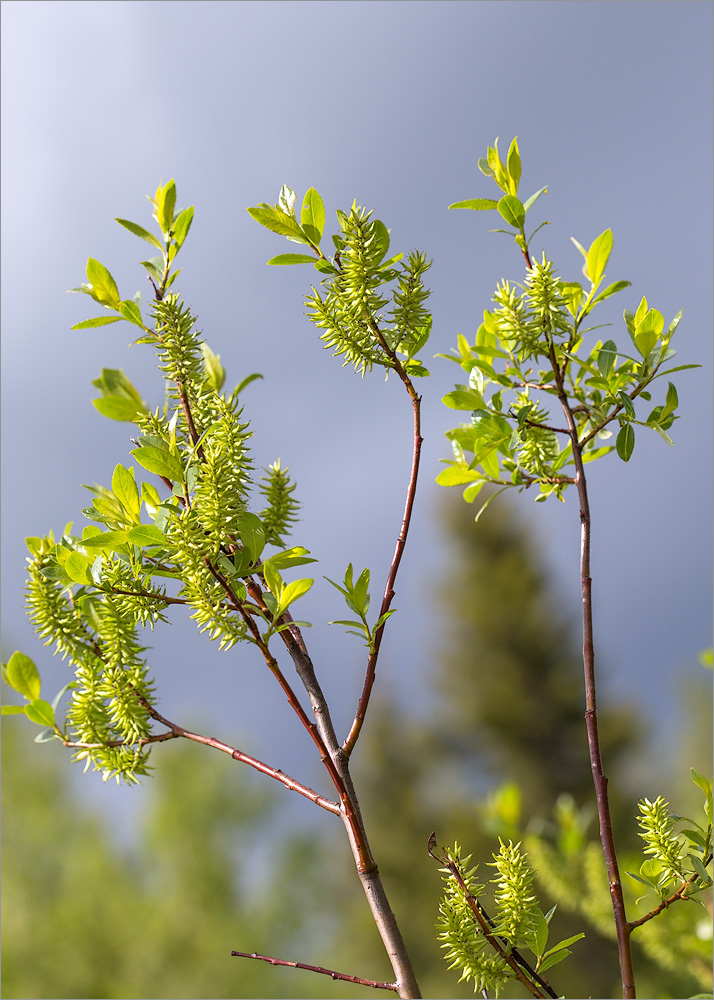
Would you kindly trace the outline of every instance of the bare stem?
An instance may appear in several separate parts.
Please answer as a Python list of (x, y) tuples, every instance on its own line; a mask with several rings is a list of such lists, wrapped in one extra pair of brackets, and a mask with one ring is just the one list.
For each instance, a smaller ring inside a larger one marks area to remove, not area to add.
[[(227, 754), (234, 759), (246, 764), (278, 781), (290, 790), (295, 791), (327, 810), (337, 815), (342, 814), (338, 803), (326, 798), (307, 786), (286, 774), (282, 770), (273, 768), (261, 761), (217, 739), (193, 732), (165, 718), (142, 697), (137, 695), (140, 701), (155, 720), (166, 726), (169, 732), (140, 741), (142, 744), (181, 737), (211, 747)], [(104, 746), (121, 745), (121, 741), (115, 741)], [(67, 743), (66, 745), (80, 747), (86, 744)]]
[(591, 520), (586, 479), (582, 457), (582, 444), (578, 438), (577, 426), (563, 384), (563, 375), (551, 344), (550, 359), (555, 378), (558, 397), (570, 432), (576, 474), (575, 482), (580, 502), (581, 540), (581, 556), (580, 561), (583, 643), (583, 657), (586, 703), (585, 714), (592, 774), (595, 788), (601, 840), (606, 864), (616, 929), (619, 962), (624, 999), (636, 997), (630, 938), (631, 927), (627, 920), (622, 885), (619, 872), (607, 788), (608, 783), (603, 770), (598, 728), (592, 609), (592, 582), (590, 574)]
[(261, 960), (273, 965), (292, 967), (330, 976), (334, 980), (341, 980), (369, 987), (375, 989), (382, 989), (397, 992), (397, 984), (366, 979), (338, 972), (321, 967), (299, 962), (283, 960), (255, 953), (247, 953), (233, 950), (230, 956)]
[[(380, 619), (389, 609), (395, 594), (394, 586), (407, 539), (416, 492), (422, 443), (420, 410), (421, 398), (416, 392), (412, 382), (395, 353), (387, 344), (377, 324), (370, 317), (369, 324), (382, 349), (388, 355), (412, 402), (413, 418), (413, 442), (412, 461), (403, 517), (387, 579), (379, 615)], [(354, 720), (349, 733), (342, 746), (342, 750), (346, 757), (350, 756), (359, 737), (364, 721), (376, 675), (376, 669), (385, 623), (384, 621), (375, 632), (373, 648), (368, 659), (362, 691)]]

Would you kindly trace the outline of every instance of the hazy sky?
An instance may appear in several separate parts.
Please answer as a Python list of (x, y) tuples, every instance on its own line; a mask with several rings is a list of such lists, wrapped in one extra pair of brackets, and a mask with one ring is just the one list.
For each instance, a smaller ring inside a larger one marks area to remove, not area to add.
[[(423, 249), (435, 262), (429, 274), (435, 330), (427, 356), (454, 347), (458, 331), (471, 338), (499, 277), (521, 278), (521, 259), (509, 239), (485, 232), (494, 223), (484, 214), (446, 211), (454, 200), (494, 194), (475, 162), (497, 135), (505, 145), (518, 133), (524, 165), (523, 192), (550, 187), (533, 212), (552, 223), (537, 236), (566, 278), (578, 279), (581, 260), (568, 237), (587, 245), (608, 225), (616, 238), (607, 277), (634, 283), (603, 316), (626, 341), (620, 310), (635, 307), (643, 293), (668, 318), (685, 306), (677, 337), (680, 363), (702, 363), (703, 369), (678, 375), (681, 419), (674, 426), (675, 449), (643, 431), (628, 467), (613, 456), (593, 467), (594, 577), (598, 659), (606, 690), (640, 702), (671, 730), (680, 680), (695, 671), (698, 651), (711, 643), (711, 549), (712, 4), (707, 2), (329, 2), (7, 2), (2, 3), (3, 427), (3, 655), (19, 647), (38, 660), (50, 698), (67, 679), (66, 668), (39, 645), (23, 615), (24, 536), (60, 531), (90, 500), (81, 483), (108, 483), (116, 462), (130, 463), (129, 425), (107, 422), (90, 405), (100, 367), (122, 367), (154, 406), (163, 400), (149, 348), (126, 348), (133, 334), (126, 324), (70, 334), (70, 325), (97, 313), (89, 299), (64, 293), (84, 280), (86, 258), (95, 256), (111, 269), (125, 298), (144, 286), (141, 244), (112, 221), (117, 215), (150, 225), (146, 194), (175, 176), (180, 204), (197, 206), (179, 285), (233, 383), (255, 370), (267, 376), (244, 393), (259, 464), (281, 457), (297, 477), (305, 510), (293, 538), (320, 558), (316, 585), (299, 612), (317, 625), (307, 636), (322, 679), (335, 702), (338, 734), (346, 731), (361, 684), (363, 660), (358, 642), (323, 623), (345, 613), (322, 575), (340, 577), (348, 561), (372, 568), (377, 607), (401, 517), (411, 446), (411, 410), (399, 383), (374, 374), (363, 381), (324, 352), (303, 314), (302, 296), (316, 276), (312, 269), (265, 268), (266, 259), (291, 247), (250, 220), (245, 206), (275, 201), (281, 184), (320, 190), (331, 218), (357, 198), (391, 227), (393, 250)], [(179, 622), (151, 639), (163, 711), (185, 725), (208, 719), (218, 735), (256, 754), (307, 777), (310, 748), (249, 646), (220, 659)], [(447, 579), (434, 479), (450, 449), (442, 433), (455, 420), (439, 401), (457, 378), (457, 366), (436, 359), (425, 392), (422, 488), (379, 671), (418, 710), (426, 705), (439, 624), (431, 609), (433, 588)], [(518, 504), (532, 518), (566, 604), (577, 614), (579, 523), (576, 498), (540, 505), (524, 493)], [(276, 748), (268, 720), (272, 712), (282, 733)]]

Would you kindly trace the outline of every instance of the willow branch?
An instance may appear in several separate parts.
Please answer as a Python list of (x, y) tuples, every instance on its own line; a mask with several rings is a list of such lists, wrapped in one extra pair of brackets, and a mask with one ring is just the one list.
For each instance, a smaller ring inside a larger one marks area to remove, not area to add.
[[(687, 901), (688, 897), (684, 896), (688, 889), (698, 881), (699, 876), (696, 872), (691, 878), (683, 882), (677, 891), (667, 898), (663, 900), (658, 906), (642, 917), (635, 921), (630, 921), (629, 926), (630, 930), (637, 928), (657, 916), (665, 909), (677, 901), (682, 900)], [(710, 853), (704, 862), (704, 868), (712, 861), (712, 854)]]
[(369, 987), (375, 989), (381, 989), (398, 992), (397, 984), (366, 979), (330, 970), (320, 966), (315, 966), (305, 963), (283, 960), (255, 953), (249, 953), (233, 950), (231, 956), (264, 961), (272, 965), (293, 967), (329, 976), (334, 980), (341, 980)]
[[(395, 353), (388, 345), (374, 320), (370, 318), (369, 324), (382, 349), (390, 359), (411, 400), (413, 412), (413, 447), (411, 468), (401, 528), (388, 574), (383, 597), (378, 618), (382, 618), (390, 608), (395, 593), (394, 586), (407, 539), (416, 492), (422, 443), (420, 410), (421, 398), (417, 393), (412, 382)], [(373, 648), (368, 658), (363, 686), (354, 720), (349, 733), (342, 746), (342, 753), (349, 758), (359, 737), (364, 721), (376, 675), (376, 667), (386, 620), (375, 630)]]
[[(307, 786), (281, 771), (219, 740), (189, 730), (165, 718), (145, 699), (137, 694), (139, 700), (155, 720), (165, 726), (171, 732), (163, 734), (155, 741), (181, 737), (213, 748), (227, 754), (233, 758), (277, 780), (290, 790), (297, 792), (323, 808), (338, 815), (341, 811), (338, 803), (326, 798)], [(153, 742), (150, 738), (139, 742)]]
[(563, 373), (557, 361), (554, 348), (551, 342), (549, 353), (551, 365), (555, 378), (557, 393), (571, 436), (576, 486), (580, 502), (581, 540), (580, 574), (581, 584), (583, 647), (583, 658), (586, 704), (585, 716), (591, 766), (596, 796), (600, 835), (607, 870), (618, 945), (618, 955), (624, 998), (636, 997), (630, 938), (631, 928), (627, 920), (623, 890), (619, 871), (608, 796), (608, 781), (604, 774), (600, 746), (597, 710), (592, 607), (592, 582), (590, 573), (591, 522), (587, 484), (576, 422), (563, 383)]

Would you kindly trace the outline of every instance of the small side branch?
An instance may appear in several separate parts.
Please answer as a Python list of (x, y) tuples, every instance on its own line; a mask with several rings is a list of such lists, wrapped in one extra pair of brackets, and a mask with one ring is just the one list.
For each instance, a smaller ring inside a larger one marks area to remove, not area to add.
[[(150, 737), (140, 742), (157, 742), (173, 738), (185, 738), (211, 747), (227, 754), (233, 758), (277, 780), (290, 790), (297, 792), (328, 811), (341, 815), (341, 811), (339, 803), (326, 798), (307, 786), (281, 771), (217, 739), (193, 732), (165, 718), (144, 699), (139, 696), (140, 700), (152, 717), (170, 730), (156, 737)], [(67, 743), (68, 746), (79, 747), (88, 746), (84, 744)], [(116, 742), (112, 745), (122, 745)]]
[[(394, 586), (407, 539), (416, 492), (422, 444), (420, 407), (421, 398), (417, 393), (412, 382), (395, 353), (387, 344), (376, 323), (370, 319), (370, 327), (383, 350), (390, 358), (397, 374), (402, 381), (412, 402), (413, 416), (413, 447), (411, 468), (402, 523), (388, 575), (379, 615), (380, 619), (389, 610), (395, 593)], [(377, 663), (385, 622), (376, 631), (374, 638), (374, 647), (368, 659), (362, 691), (354, 720), (349, 733), (342, 746), (342, 752), (348, 759), (359, 737), (366, 713), (375, 679)]]
[[(686, 901), (688, 897), (685, 894), (690, 887), (694, 885), (699, 880), (699, 875), (695, 873), (691, 878), (682, 883), (678, 890), (670, 896), (662, 901), (658, 906), (642, 917), (635, 921), (627, 922), (631, 931), (636, 928), (644, 924), (658, 915), (664, 910), (674, 903), (680, 900)], [(705, 868), (712, 860), (712, 854), (710, 853), (703, 863)]]
[(398, 992), (398, 984), (366, 979), (342, 973), (319, 966), (298, 962), (283, 960), (255, 953), (249, 953), (233, 950), (230, 956), (264, 961), (272, 965), (284, 966), (297, 968), (329, 976), (334, 980), (341, 980), (369, 987), (375, 989), (381, 989)]

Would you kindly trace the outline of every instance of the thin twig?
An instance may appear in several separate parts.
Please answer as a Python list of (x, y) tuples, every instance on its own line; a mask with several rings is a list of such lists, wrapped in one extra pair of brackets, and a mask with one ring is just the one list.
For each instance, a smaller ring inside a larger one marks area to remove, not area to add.
[[(416, 492), (422, 443), (420, 410), (421, 398), (416, 392), (412, 382), (395, 353), (387, 344), (382, 333), (373, 319), (369, 318), (369, 324), (381, 347), (393, 363), (395, 371), (402, 381), (411, 400), (413, 412), (413, 448), (411, 468), (402, 523), (388, 575), (379, 615), (379, 619), (389, 610), (394, 596), (394, 585), (407, 539)], [(376, 675), (376, 669), (385, 622), (375, 631), (373, 647), (368, 659), (362, 691), (353, 723), (349, 733), (342, 746), (342, 751), (346, 757), (350, 756), (359, 737), (364, 721)]]
[(334, 980), (340, 980), (366, 986), (375, 989), (381, 989), (398, 992), (398, 984), (366, 979), (330, 970), (320, 966), (315, 966), (305, 963), (283, 960), (256, 953), (249, 953), (233, 950), (230, 956), (260, 960), (275, 965), (292, 967), (330, 976)]
[[(287, 788), (297, 792), (328, 811), (340, 815), (341, 811), (338, 803), (326, 798), (307, 786), (286, 774), (279, 769), (273, 768), (261, 761), (217, 739), (193, 732), (167, 719), (162, 715), (144, 698), (137, 694), (139, 700), (154, 719), (167, 727), (175, 737), (182, 737), (211, 747), (227, 754), (234, 759), (246, 764), (284, 784)], [(169, 739), (169, 734), (162, 734), (162, 739)]]
[[(681, 900), (687, 901), (688, 897), (684, 895), (689, 887), (695, 884), (699, 878), (699, 874), (695, 873), (691, 878), (682, 883), (679, 889), (666, 899), (663, 900), (656, 908), (637, 920), (627, 922), (631, 931), (647, 922), (656, 916), (675, 902)], [(703, 863), (705, 868), (712, 860), (711, 852)]]

